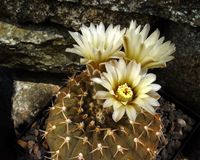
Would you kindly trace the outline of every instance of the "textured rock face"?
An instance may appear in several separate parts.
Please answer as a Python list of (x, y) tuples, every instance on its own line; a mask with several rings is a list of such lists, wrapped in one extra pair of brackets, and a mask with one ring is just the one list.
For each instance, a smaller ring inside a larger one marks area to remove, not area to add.
[(31, 70), (38, 70), (43, 71), (48, 70), (52, 72), (60, 72), (64, 69), (65, 65), (74, 62), (78, 60), (78, 56), (72, 55), (64, 51), (67, 45), (67, 41), (65, 40), (64, 36), (59, 33), (58, 29), (54, 29), (50, 27), (43, 28), (39, 27), (34, 27), (24, 28), (9, 24), (4, 22), (0, 22), (0, 61), (1, 65), (10, 67), (25, 68)]
[(15, 84), (15, 92), (16, 92), (13, 97), (13, 104), (12, 119), (13, 117), (15, 127), (17, 127), (24, 122), (26, 122), (30, 123), (30, 122), (34, 116), (35, 117), (40, 110), (49, 102), (53, 95), (55, 95), (59, 88), (58, 86), (49, 84), (40, 83), (24, 82), (20, 81), (16, 81)]
[(51, 0), (47, 1), (43, 0), (35, 0), (31, 1), (23, 0), (0, 0), (0, 18), (5, 20), (9, 23), (4, 22), (0, 22), (0, 65), (7, 66), (13, 68), (20, 68), (37, 71), (60, 72), (65, 73), (65, 66), (70, 63), (78, 61), (79, 57), (73, 54), (65, 53), (65, 48), (71, 45), (73, 42), (68, 33), (68, 30), (78, 30), (83, 23), (88, 24), (91, 22), (97, 23), (101, 21), (107, 25), (111, 23), (123, 26), (127, 26), (131, 19), (136, 19), (140, 24), (150, 23), (153, 28), (159, 28), (164, 36), (175, 43), (177, 50), (175, 54), (176, 59), (168, 64), (168, 68), (160, 70), (158, 76), (159, 80), (165, 89), (182, 101), (191, 106), (198, 108), (200, 100), (200, 88), (199, 84), (200, 78), (200, 33), (200, 3), (196, 0), (187, 1), (181, 0), (169, 0), (165, 1), (149, 0), (93, 0), (89, 1), (85, 0)]
[[(65, 72), (67, 64), (75, 63), (79, 61), (79, 57), (74, 54), (66, 53), (64, 49), (74, 42), (68, 32), (68, 30), (78, 30), (82, 24), (87, 24), (91, 22), (97, 23), (101, 21), (107, 24), (113, 23), (116, 24), (120, 24), (127, 27), (131, 19), (137, 19), (139, 23), (143, 24), (148, 23), (152, 23), (154, 22), (153, 18), (137, 14), (133, 14), (116, 12), (80, 5), (69, 3), (54, 2), (51, 7), (43, 11), (42, 6), (47, 6), (46, 1), (37, 7), (39, 2), (35, 1), (25, 5), (28, 2), (21, 3), (23, 2), (1, 1), (0, 5), (6, 12), (0, 13), (0, 17), (10, 17), (9, 22), (20, 23), (20, 26), (13, 24), (0, 21), (0, 65), (16, 68), (25, 68), (29, 70), (57, 72)], [(26, 25), (30, 22), (39, 23), (45, 21), (43, 24)], [(48, 10), (48, 14), (43, 15), (46, 10)], [(5, 6), (9, 4), (9, 6)]]
[[(200, 26), (200, 3), (198, 3), (198, 0), (182, 1), (184, 0), (168, 0), (164, 1), (150, 0), (89, 0), (91, 1), (85, 0), (80, 1), (78, 0), (65, 0), (49, 1), (41, 0), (43, 1), (37, 0), (32, 1), (20, 0), (22, 1), (14, 0), (2, 0), (0, 3), (0, 12), (3, 17), (7, 17), (7, 16), (16, 21), (25, 22), (30, 21), (36, 23), (38, 23), (55, 16), (59, 15), (60, 16), (65, 15), (65, 19), (72, 23), (73, 25), (77, 25), (77, 21), (79, 21), (83, 15), (84, 6), (90, 6), (104, 9), (108, 10), (124, 12), (133, 12), (141, 14), (152, 15), (157, 16), (169, 19), (178, 22), (187, 23), (193, 26)], [(64, 11), (62, 10), (63, 6), (67, 6)], [(74, 21), (70, 20), (77, 19)], [(72, 6), (69, 8), (67, 7)]]
[(179, 24), (171, 23), (167, 22), (163, 31), (163, 33), (167, 33), (167, 38), (171, 40), (175, 43), (177, 48), (175, 56), (176, 58), (169, 64), (167, 68), (159, 71), (158, 77), (161, 82), (162, 86), (176, 97), (187, 104), (189, 107), (193, 106), (200, 113), (199, 102), (200, 100), (198, 95), (200, 95), (200, 39), (200, 28), (193, 28), (187, 25), (184, 26)]
[(101, 1), (94, 0), (90, 1), (84, 0), (81, 2), (86, 5), (99, 6), (103, 8), (107, 8), (112, 10), (114, 11), (131, 12), (135, 12), (140, 14), (144, 14), (157, 16), (175, 21), (176, 22), (187, 23), (193, 26), (200, 26), (200, 5), (197, 0), (186, 1), (180, 0), (167, 0), (163, 1), (153, 0), (114, 0), (108, 1), (110, 0), (99, 0)]
[[(83, 1), (83, 5), (81, 2), (77, 2), (77, 0), (65, 0), (49, 1), (45, 1), (35, 0), (30, 2), (25, 0), (19, 1), (8, 0), (4, 0), (0, 2), (0, 17), (7, 18), (13, 22), (23, 23), (28, 22), (38, 23), (46, 21), (52, 22), (63, 25), (68, 28), (72, 28), (78, 30), (80, 26), (84, 23), (93, 22), (98, 22), (102, 21), (105, 23), (123, 24), (127, 25), (131, 19), (140, 19), (139, 21), (145, 23), (149, 19), (147, 16), (143, 16), (135, 14), (126, 13), (126, 9), (123, 14), (112, 9), (108, 9), (103, 7), (99, 8), (99, 4), (96, 4), (96, 8), (87, 4), (87, 3)], [(115, 3), (112, 5), (116, 5)]]

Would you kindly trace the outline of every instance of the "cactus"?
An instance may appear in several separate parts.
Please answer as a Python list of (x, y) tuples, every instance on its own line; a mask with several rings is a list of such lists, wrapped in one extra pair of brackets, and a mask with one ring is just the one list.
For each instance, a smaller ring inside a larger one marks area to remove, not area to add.
[(54, 105), (49, 110), (49, 116), (46, 122), (47, 126), (43, 134), (49, 146), (51, 155), (48, 159), (55, 160), (109, 160), (144, 160), (155, 159), (158, 152), (157, 148), (159, 141), (162, 137), (162, 123), (158, 114), (153, 115), (143, 110), (137, 115), (136, 121), (131, 121), (126, 117), (124, 117), (119, 121), (117, 123), (113, 121), (111, 113), (111, 108), (103, 108), (101, 100), (93, 99), (96, 91), (88, 71), (84, 71), (79, 75), (69, 79), (65, 87), (63, 87), (57, 95)]
[(81, 74), (69, 79), (65, 87), (63, 87), (57, 95), (54, 105), (50, 108), (47, 123), (46, 131), (43, 131), (43, 136), (45, 137), (50, 149), (51, 157), (47, 158), (54, 160), (144, 160), (156, 159), (158, 152), (158, 143), (163, 138), (161, 116), (155, 113), (155, 107), (159, 106), (158, 100), (160, 96), (157, 93), (161, 86), (152, 82), (156, 81), (156, 75), (147, 73), (148, 69), (153, 68), (165, 67), (167, 62), (173, 59), (172, 53), (175, 51), (175, 46), (170, 41), (163, 43), (164, 37), (159, 38), (159, 30), (155, 31), (148, 37), (150, 27), (147, 24), (141, 31), (141, 26), (136, 27), (136, 22), (132, 21), (129, 28), (121, 30), (119, 26), (114, 27), (111, 25), (106, 29), (102, 22), (98, 25), (91, 24), (90, 27), (82, 26), (81, 29), (82, 34), (75, 32), (70, 33), (77, 43), (70, 49), (66, 49), (67, 52), (71, 52), (82, 56), (80, 62), (86, 65), (87, 70), (82, 72)]

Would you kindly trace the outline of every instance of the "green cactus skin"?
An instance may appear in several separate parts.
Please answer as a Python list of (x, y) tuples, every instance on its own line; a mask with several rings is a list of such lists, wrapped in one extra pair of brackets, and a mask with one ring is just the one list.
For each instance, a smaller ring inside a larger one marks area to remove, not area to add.
[(138, 114), (135, 122), (129, 121), (127, 117), (122, 118), (119, 122), (113, 122), (111, 114), (112, 114), (111, 109), (103, 109), (100, 101), (93, 98), (95, 91), (94, 87), (87, 70), (74, 78), (69, 79), (66, 86), (59, 91), (54, 106), (49, 109), (49, 116), (46, 122), (47, 124), (46, 131), (44, 131), (44, 136), (49, 146), (51, 155), (49, 159), (56, 160), (130, 160), (142, 160), (155, 159), (158, 152), (157, 149), (158, 143), (162, 135), (162, 127), (159, 115), (152, 115), (144, 111)]

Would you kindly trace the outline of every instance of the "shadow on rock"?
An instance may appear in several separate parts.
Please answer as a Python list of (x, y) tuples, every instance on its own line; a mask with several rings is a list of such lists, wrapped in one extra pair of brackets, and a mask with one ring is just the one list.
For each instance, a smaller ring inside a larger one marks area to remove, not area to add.
[(15, 135), (13, 122), (11, 118), (12, 102), (13, 86), (13, 82), (12, 78), (9, 73), (5, 68), (0, 68), (0, 126), (1, 130), (0, 135), (0, 155), (1, 159), (12, 160), (16, 159), (15, 142), (16, 137)]

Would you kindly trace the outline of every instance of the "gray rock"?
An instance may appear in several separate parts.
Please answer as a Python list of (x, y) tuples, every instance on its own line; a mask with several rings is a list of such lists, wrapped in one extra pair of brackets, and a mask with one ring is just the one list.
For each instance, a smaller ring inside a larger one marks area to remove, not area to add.
[(49, 21), (66, 27), (77, 31), (79, 30), (82, 24), (90, 25), (88, 24), (92, 22), (97, 23), (102, 22), (107, 25), (111, 24), (119, 24), (123, 27), (127, 27), (130, 22), (132, 19), (136, 19), (140, 24), (150, 23), (154, 23), (155, 19), (151, 17), (144, 15), (140, 15), (136, 13), (125, 13), (117, 12), (105, 9), (101, 9), (97, 7), (95, 8), (90, 6), (86, 6), (78, 4), (70, 3), (69, 4), (63, 3), (54, 3), (53, 12), (51, 12), (49, 19)]
[[(51, 21), (50, 25), (46, 26), (36, 25), (30, 25), (25, 27), (7, 23), (0, 21), (0, 66), (6, 66), (12, 68), (21, 68), (30, 70), (39, 71), (60, 72), (65, 73), (69, 64), (73, 64), (79, 61), (79, 56), (65, 52), (65, 48), (69, 47), (74, 41), (68, 33), (68, 29), (65, 29), (70, 27), (70, 30), (79, 30), (79, 29), (83, 23), (89, 25), (90, 22), (98, 23), (101, 21), (107, 25), (112, 23), (115, 24), (121, 24), (121, 26), (126, 26), (130, 23), (131, 19), (137, 19), (139, 23), (143, 24), (148, 23), (154, 24), (154, 19), (144, 15), (134, 14), (122, 14), (117, 12), (109, 11), (105, 12), (104, 10), (91, 7), (87, 7), (79, 5), (74, 5), (70, 3), (68, 6), (55, 0), (55, 8), (51, 14), (49, 21)], [(19, 20), (24, 23), (24, 20), (36, 22), (31, 18), (31, 14), (35, 14), (35, 12), (28, 12), (27, 15), (25, 10), (24, 15), (30, 16), (25, 18), (21, 17)], [(52, 25), (56, 23), (61, 25)], [(18, 17), (17, 15), (13, 20)], [(66, 28), (60, 27), (65, 26)]]
[(55, 95), (59, 88), (58, 86), (50, 84), (38, 83), (27, 82), (19, 81), (15, 81), (15, 93), (13, 96), (13, 102), (12, 117), (14, 121), (14, 125), (16, 129), (20, 124), (21, 124), (24, 122), (30, 123), (31, 121), (44, 106), (49, 102), (53, 95)]
[(75, 0), (60, 0), (49, 2), (45, 1), (35, 0), (30, 2), (25, 0), (21, 0), (20, 2), (11, 0), (2, 0), (0, 3), (0, 17), (8, 19), (9, 21), (21, 23), (34, 22), (32, 23), (48, 22), (52, 22), (56, 24), (59, 24), (68, 28), (73, 28), (74, 30), (78, 30), (82, 24), (93, 22), (96, 23), (101, 21), (107, 24), (113, 23), (118, 25), (119, 23), (123, 26), (127, 26), (131, 19), (136, 19), (142, 23), (149, 22), (149, 19), (153, 19), (145, 15), (140, 15), (136, 13), (124, 12), (122, 15), (122, 12), (116, 12), (116, 10), (104, 8), (103, 6), (96, 5), (96, 7), (91, 6), (84, 2), (83, 3), (79, 2)]
[(34, 23), (38, 23), (43, 21), (48, 17), (49, 11), (49, 7), (50, 7), (46, 2), (45, 0), (35, 0), (31, 1), (23, 0), (17, 1), (19, 0), (2, 0), (4, 1), (0, 1), (0, 13), (1, 17), (9, 17), (14, 21), (16, 22), (20, 20), (20, 21), (24, 21), (22, 20), (26, 19), (26, 21), (33, 21)]
[(79, 2), (79, 0), (58, 0), (56, 1), (63, 2)]
[(164, 25), (162, 32), (166, 35), (168, 40), (169, 39), (175, 43), (176, 47), (175, 59), (169, 63), (168, 62), (168, 67), (164, 69), (160, 69), (158, 72), (158, 77), (160, 82), (165, 89), (172, 95), (176, 97), (183, 102), (190, 108), (192, 107), (200, 113), (200, 108), (199, 104), (200, 100), (199, 94), (200, 96), (200, 40), (200, 28), (196, 28), (185, 25), (178, 24), (169, 22), (162, 24)]
[(176, 22), (186, 23), (196, 27), (200, 25), (200, 5), (199, 0), (192, 0), (188, 1), (178, 0), (167, 0), (163, 1), (153, 0), (97, 0), (92, 0), (90, 1), (86, 0), (82, 0), (82, 4), (89, 6), (97, 6), (101, 8), (107, 9), (115, 11), (128, 12), (133, 12), (141, 14), (152, 15), (164, 18), (169, 19)]
[[(100, 9), (109, 12), (111, 11), (125, 14), (128, 13), (136, 13), (148, 15), (152, 15), (172, 20), (176, 22), (186, 23), (195, 26), (200, 26), (200, 3), (196, 0), (185, 1), (181, 0), (168, 0), (164, 1), (150, 0), (89, 0), (91, 1), (85, 0), (80, 1), (78, 0), (59, 0), (55, 1), (35, 0), (31, 1), (23, 0), (17, 1), (19, 0), (0, 0), (0, 17), (8, 18), (13, 21), (20, 22), (30, 22), (39, 23), (48, 20), (53, 16), (59, 17), (60, 15), (65, 16), (66, 21), (69, 21), (76, 17), (80, 20), (83, 14), (86, 14), (82, 10), (82, 8), (96, 9)], [(67, 9), (64, 13), (61, 8), (70, 8), (71, 10)], [(75, 21), (73, 22), (70, 22), (75, 24), (72, 25), (76, 25)]]
[[(25, 28), (1, 22), (0, 25), (0, 64), (6, 66), (17, 68), (23, 68), (31, 70), (47, 71), (52, 72), (65, 72), (65, 65), (70, 63), (79, 61), (79, 57), (73, 54), (65, 53), (64, 50), (74, 42), (67, 33), (68, 30), (78, 30), (83, 23), (88, 25), (91, 22), (97, 23), (101, 21), (107, 25), (111, 23), (116, 24), (121, 24), (122, 27), (127, 26), (131, 19), (135, 19), (142, 24), (149, 22), (155, 28), (157, 24), (162, 24), (159, 28), (164, 35), (175, 43), (177, 48), (175, 55), (175, 60), (170, 63), (166, 69), (160, 70), (158, 75), (159, 81), (169, 92), (187, 104), (194, 106), (198, 106), (200, 99), (197, 95), (200, 95), (200, 87), (199, 83), (200, 79), (200, 36), (199, 32), (200, 20), (200, 3), (196, 0), (187, 1), (179, 0), (155, 1), (157, 0), (89, 0), (58, 0), (54, 1), (36, 0), (31, 1), (23, 0), (0, 0), (0, 17), (8, 19), (11, 22), (27, 25), (27, 23), (40, 23), (44, 28), (30, 26)], [(161, 23), (154, 23), (159, 19), (154, 16), (165, 18)], [(166, 22), (166, 19), (181, 23)]]
[(62, 35), (58, 30), (51, 27), (34, 27), (32, 26), (27, 28), (20, 27), (0, 21), (0, 65), (10, 67), (21, 68), (31, 70), (45, 71), (47, 70), (51, 72), (62, 72), (67, 64), (79, 61), (79, 57), (77, 55), (68, 53), (65, 52), (65, 48), (71, 43), (74, 42), (69, 38), (68, 32), (66, 35)]

